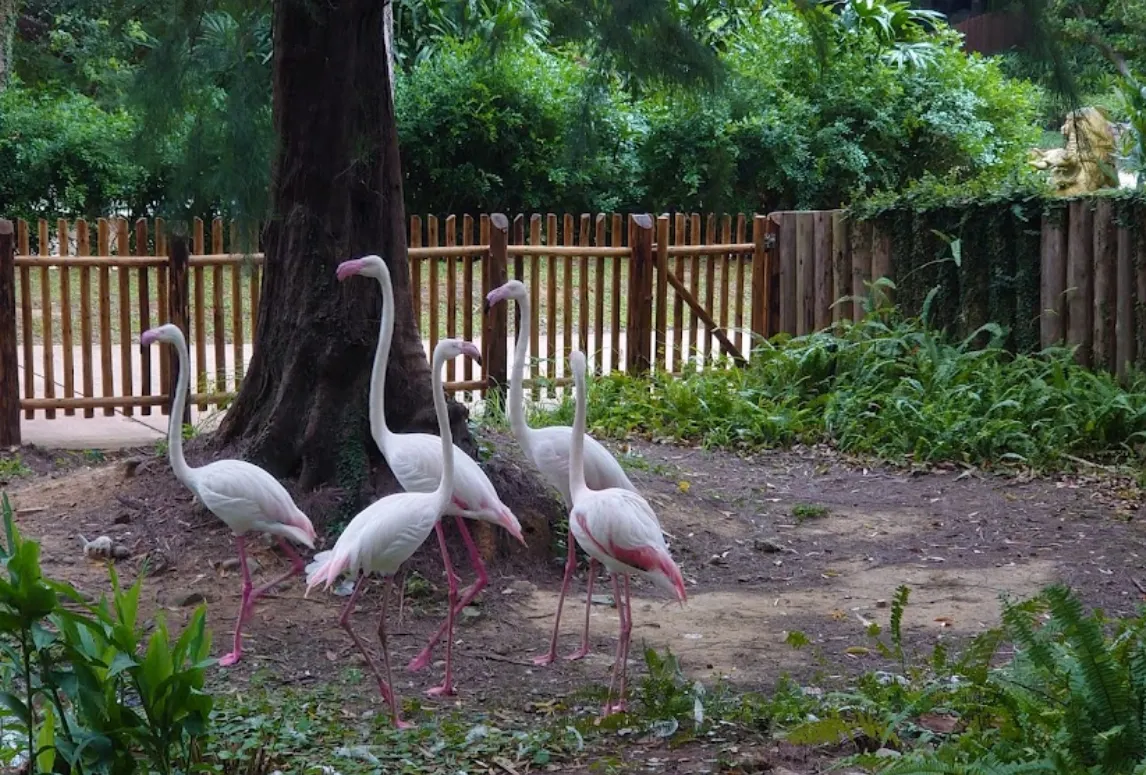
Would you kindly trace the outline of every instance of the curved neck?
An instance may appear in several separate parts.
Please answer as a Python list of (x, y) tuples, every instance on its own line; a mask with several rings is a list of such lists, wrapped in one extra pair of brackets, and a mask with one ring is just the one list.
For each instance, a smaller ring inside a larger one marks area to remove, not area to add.
[(513, 368), (511, 376), (509, 399), (509, 418), (511, 429), (521, 445), (529, 451), (528, 437), (530, 430), (526, 420), (523, 389), (525, 362), (528, 355), (528, 347), (531, 334), (531, 311), (530, 300), (527, 293), (519, 297), (520, 325), (518, 329)]
[(584, 371), (574, 369), (575, 391), (575, 415), (571, 443), (569, 476), (570, 484), (570, 496), (575, 503), (587, 489), (585, 479), (583, 459), (584, 438), (586, 430), (587, 409), (585, 375)]
[(385, 416), (385, 389), (386, 375), (393, 334), (394, 320), (393, 288), (387, 272), (383, 272), (377, 279), (382, 289), (383, 305), (379, 336), (371, 376), (369, 402), (369, 417), (371, 434), (380, 450), (385, 453), (384, 445), (391, 435)]
[(168, 453), (170, 462), (175, 475), (187, 487), (192, 476), (192, 469), (188, 466), (183, 453), (182, 423), (189, 387), (189, 374), (190, 368), (188, 348), (185, 341), (181, 338), (174, 343), (177, 352), (179, 371), (169, 422), (168, 437)]
[(442, 373), (446, 358), (444, 353), (435, 353), (433, 364), (432, 386), (435, 411), (438, 422), (442, 448), (442, 477), (435, 494), (441, 501), (443, 510), (451, 500), (454, 483), (454, 448), (445, 398)]

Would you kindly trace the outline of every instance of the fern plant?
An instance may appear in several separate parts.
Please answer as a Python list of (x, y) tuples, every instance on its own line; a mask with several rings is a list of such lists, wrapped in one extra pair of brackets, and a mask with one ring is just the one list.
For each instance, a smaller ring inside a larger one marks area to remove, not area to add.
[(990, 726), (952, 737), (933, 751), (912, 753), (882, 770), (885, 775), (911, 775), (927, 773), (1034, 773), (1113, 775), (1146, 773), (1146, 614), (1111, 625), (1100, 611), (1085, 612), (1079, 598), (1063, 585), (1047, 587), (1037, 598), (1021, 603), (1004, 602), (1003, 631), (994, 633), (978, 648), (976, 659), (988, 658), (1004, 637), (1015, 646), (1015, 658), (1006, 666), (988, 671), (984, 668), (969, 675), (970, 684), (979, 688), (993, 718)]

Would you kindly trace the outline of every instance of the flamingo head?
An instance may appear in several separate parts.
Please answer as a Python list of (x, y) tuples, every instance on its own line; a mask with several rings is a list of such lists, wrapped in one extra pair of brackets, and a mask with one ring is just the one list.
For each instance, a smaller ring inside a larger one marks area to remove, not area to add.
[(336, 270), (337, 280), (342, 281), (354, 275), (362, 275), (380, 278), (385, 271), (388, 275), (388, 270), (381, 256), (371, 254), (358, 259), (345, 261), (339, 264)]
[(161, 342), (174, 344), (185, 339), (182, 332), (175, 324), (165, 324), (148, 330), (143, 332), (140, 337), (140, 341), (141, 347), (147, 347), (156, 342)]
[(516, 517), (507, 507), (503, 507), (498, 519), (497, 524), (504, 529), (524, 546), (528, 546), (523, 536), (521, 527), (519, 521)]
[(464, 356), (470, 358), (480, 366), (482, 363), (481, 350), (471, 342), (459, 339), (441, 339), (434, 350), (435, 361), (440, 354), (446, 362), (460, 356)]
[(527, 292), (525, 284), (518, 280), (511, 280), (488, 293), (483, 304), (485, 314), (496, 304), (509, 299), (519, 299), (524, 298)]

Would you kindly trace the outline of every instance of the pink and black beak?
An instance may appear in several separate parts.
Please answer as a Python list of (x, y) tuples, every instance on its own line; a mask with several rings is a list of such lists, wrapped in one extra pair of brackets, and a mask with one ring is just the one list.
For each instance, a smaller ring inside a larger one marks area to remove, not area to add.
[(362, 259), (356, 259), (341, 262), (336, 269), (336, 276), (339, 281), (343, 281), (350, 277), (358, 274), (362, 269), (365, 263)]
[(478, 366), (482, 366), (482, 358), (480, 349), (476, 345), (471, 342), (463, 342), (461, 348), (461, 354), (473, 360)]

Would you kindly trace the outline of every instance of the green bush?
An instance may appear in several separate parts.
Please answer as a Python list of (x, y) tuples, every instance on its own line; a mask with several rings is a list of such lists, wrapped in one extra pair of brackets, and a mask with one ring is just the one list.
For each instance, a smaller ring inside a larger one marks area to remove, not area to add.
[[(1017, 464), (1048, 467), (1063, 463), (1069, 455), (1103, 457), (1125, 455), (1146, 439), (1146, 385), (1139, 379), (1124, 389), (1113, 376), (1079, 367), (1068, 350), (1053, 350), (1035, 355), (1013, 355), (999, 346), (1005, 332), (991, 325), (961, 341), (952, 341), (917, 320), (891, 320), (886, 313), (872, 314), (860, 324), (845, 324), (841, 331), (790, 339), (780, 337), (758, 346), (748, 368), (710, 368), (678, 376), (656, 373), (647, 379), (616, 372), (591, 382), (589, 418), (595, 432), (619, 438), (634, 433), (716, 447), (747, 449), (824, 442), (848, 452), (870, 454), (889, 461), (925, 463), (955, 461), (982, 466)], [(568, 401), (547, 416), (554, 422), (570, 422), (571, 405)]]
[(203, 690), (210, 643), (203, 606), (195, 611), (182, 634), (173, 643), (161, 617), (148, 639), (137, 614), (143, 576), (128, 591), (121, 590), (112, 570), (113, 599), (91, 604), (71, 586), (42, 577), (38, 543), (22, 539), (15, 527), (7, 495), (0, 496), (4, 536), (0, 543), (0, 679), (0, 765), (20, 755), (34, 762), (28, 772), (134, 773), (144, 760), (152, 773), (185, 772), (199, 758), (198, 745), (206, 731), (214, 700)]
[(126, 112), (104, 110), (83, 94), (45, 94), (35, 92), (16, 83), (0, 93), (0, 197), (5, 217), (37, 218), (76, 217), (105, 215), (117, 208), (131, 208), (138, 203), (143, 171), (133, 163), (126, 150), (134, 128), (133, 119)]
[(503, 51), (494, 57), (484, 56), (477, 41), (462, 43), (445, 41), (432, 58), (425, 59), (397, 81), (396, 102), (408, 210), (419, 213), (561, 210), (574, 212), (628, 209), (637, 206), (636, 118), (615, 91), (593, 88), (585, 71), (570, 55), (527, 48)]
[(926, 180), (957, 188), (973, 182), (991, 187), (1023, 172), (1027, 150), (1039, 140), (1035, 125), (1038, 91), (1027, 83), (1005, 79), (996, 63), (961, 52), (957, 35), (945, 29), (913, 45), (917, 59), (906, 62), (888, 55), (891, 50), (871, 30), (855, 29), (838, 35), (823, 66), (817, 66), (816, 44), (804, 20), (789, 6), (776, 6), (741, 37), (725, 58), (731, 73), (725, 88), (698, 99), (671, 95), (654, 98), (642, 106), (650, 118), (650, 132), (641, 153), (649, 206), (655, 209), (678, 206), (764, 210), (838, 207), (858, 196), (881, 190), (902, 191)]

